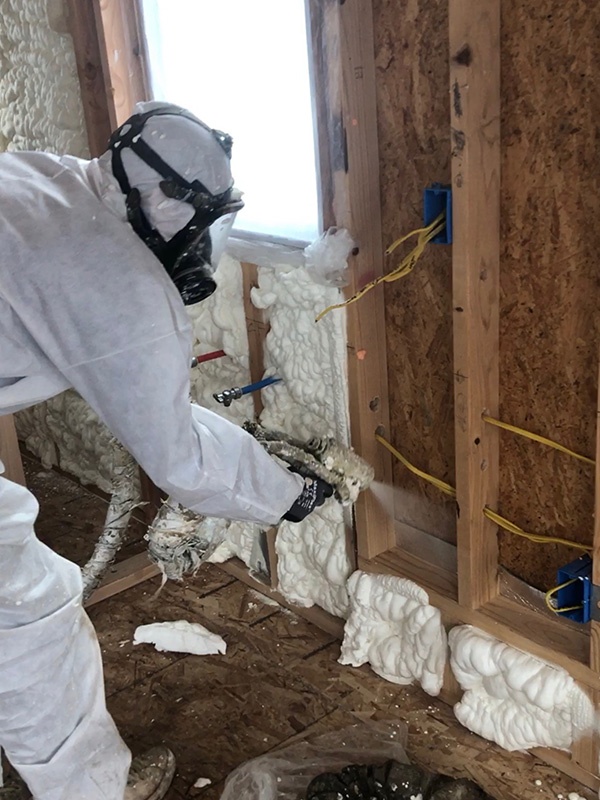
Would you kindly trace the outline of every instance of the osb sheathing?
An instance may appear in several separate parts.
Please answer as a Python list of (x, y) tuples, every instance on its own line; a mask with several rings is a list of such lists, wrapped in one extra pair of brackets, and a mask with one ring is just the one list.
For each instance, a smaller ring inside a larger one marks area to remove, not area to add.
[[(419, 3), (414, 0), (373, 0), (375, 28), (381, 187), (384, 245), (422, 225), (422, 189), (433, 182), (450, 182), (449, 96), (448, 89), (447, 0)], [(413, 464), (450, 482), (454, 482), (454, 436), (451, 291), (451, 255), (449, 247), (432, 246), (410, 276), (385, 287), (392, 441)], [(394, 468), (394, 483), (403, 490), (396, 494), (396, 518), (450, 540), (455, 540), (454, 511), (438, 490), (418, 481), (397, 463)], [(387, 269), (391, 270), (399, 260), (394, 255), (388, 259)]]
[[(600, 199), (598, 129), (600, 114), (598, 48), (600, 5), (590, 1), (539, 0), (536, 4), (505, 0), (502, 5), (502, 214), (500, 383), (502, 419), (546, 436), (587, 455), (594, 456), (600, 287)], [(423, 187), (434, 181), (449, 181), (448, 33), (447, 0), (374, 0), (384, 244), (420, 224)], [(393, 442), (417, 465), (451, 482), (454, 478), (451, 281), (451, 248), (432, 246), (411, 276), (385, 288)], [(591, 543), (593, 519), (593, 467), (504, 432), (501, 438), (500, 512), (528, 531)], [(507, 534), (500, 537), (500, 563), (538, 587), (554, 586), (557, 568), (578, 554), (572, 550), (555, 545), (540, 546)], [(407, 495), (400, 493), (395, 516), (412, 516), (417, 526), (451, 539), (447, 518), (432, 526), (446, 500), (396, 466), (394, 481), (409, 492), (406, 514), (401, 507)]]

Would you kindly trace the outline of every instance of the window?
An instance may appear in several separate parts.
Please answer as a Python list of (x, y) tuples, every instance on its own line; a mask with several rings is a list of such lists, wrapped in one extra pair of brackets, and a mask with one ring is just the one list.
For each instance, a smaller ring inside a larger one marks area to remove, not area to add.
[(230, 133), (234, 139), (232, 166), (236, 184), (244, 193), (246, 206), (236, 219), (236, 230), (248, 233), (306, 242), (315, 239), (319, 233), (319, 213), (315, 143), (304, 0), (142, 0), (152, 94), (155, 99), (168, 100), (188, 108), (207, 124)]

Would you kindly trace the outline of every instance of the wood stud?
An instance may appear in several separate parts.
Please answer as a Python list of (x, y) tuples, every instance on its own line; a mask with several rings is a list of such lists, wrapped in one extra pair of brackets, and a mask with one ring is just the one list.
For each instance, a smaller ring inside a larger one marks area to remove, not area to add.
[(450, 0), (449, 4), (453, 219), (453, 273), (455, 420), (459, 602), (469, 608), (478, 608), (497, 595), (498, 552), (496, 527), (483, 516), (484, 506), (497, 509), (499, 477), (499, 432), (482, 422), (484, 412), (497, 418), (499, 397), (499, 265), (500, 241), (500, 0), (480, 0), (475, 8), (469, 0)]

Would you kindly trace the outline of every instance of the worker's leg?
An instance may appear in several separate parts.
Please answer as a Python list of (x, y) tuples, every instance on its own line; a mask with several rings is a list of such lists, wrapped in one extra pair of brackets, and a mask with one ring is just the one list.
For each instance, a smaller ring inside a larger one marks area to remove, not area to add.
[(37, 500), (24, 488), (0, 477), (0, 743), (12, 764), (26, 781), (36, 800), (119, 800), (123, 797), (130, 760), (130, 755), (105, 707), (101, 656), (94, 630), (81, 605), (82, 584), (79, 568), (54, 553), (36, 538), (33, 528), (38, 509)]

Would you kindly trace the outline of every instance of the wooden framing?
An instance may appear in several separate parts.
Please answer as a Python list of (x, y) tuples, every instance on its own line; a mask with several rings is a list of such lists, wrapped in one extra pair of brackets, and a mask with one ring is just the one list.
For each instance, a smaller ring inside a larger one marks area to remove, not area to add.
[(469, 0), (450, 0), (449, 4), (453, 211), (453, 282), (455, 414), (458, 576), (459, 604), (476, 609), (497, 595), (498, 551), (494, 525), (482, 514), (485, 507), (497, 508), (499, 475), (499, 438), (497, 429), (485, 425), (482, 419), (484, 412), (497, 418), (499, 398), (499, 317), (500, 201), (500, 0), (486, 0), (478, 3), (475, 10)]
[[(500, 0), (449, 0), (449, 29), (452, 172), (454, 203), (453, 291), (456, 473), (458, 520), (455, 568), (424, 546), (421, 554), (397, 547), (393, 522), (370, 493), (362, 496), (355, 515), (359, 567), (368, 571), (408, 577), (425, 588), (447, 626), (471, 624), (514, 646), (567, 670), (598, 704), (600, 696), (600, 622), (577, 626), (515, 596), (499, 578), (496, 528), (482, 514), (484, 506), (498, 507), (498, 433), (482, 424), (481, 414), (498, 415), (498, 352), (500, 180)], [(372, 4), (357, 0), (307, 0), (313, 58), (317, 139), (322, 180), (321, 213), (324, 224), (348, 227), (358, 243), (352, 262), (352, 292), (384, 271), (381, 217)], [(382, 291), (373, 291), (348, 309), (348, 352), (352, 438), (355, 448), (375, 466), (378, 481), (391, 485), (391, 457), (374, 439), (375, 430), (389, 431), (389, 409), (385, 314)], [(126, 39), (136, 18), (126, 0), (84, 0), (95, 9), (95, 22), (102, 26), (100, 52), (104, 69), (111, 123), (121, 122), (144, 93), (144, 73), (137, 36)], [(537, 750), (535, 755), (594, 789), (598, 789), (598, 743), (594, 735), (575, 744), (571, 754)], [(93, 110), (102, 106), (96, 75), (81, 82), (88, 124), (97, 125)], [(600, 471), (597, 467), (594, 584), (600, 584)], [(92, 52), (84, 24), (81, 42), (76, 44), (80, 74), (86, 77), (86, 52)], [(457, 685), (449, 671), (442, 696), (451, 703), (457, 699)], [(239, 563), (229, 563), (224, 569), (249, 584), (251, 580)], [(115, 44), (126, 57), (120, 64), (108, 56)], [(600, 402), (599, 398), (597, 462), (600, 466)]]
[(19, 449), (17, 437), (13, 415), (0, 416), (0, 459), (4, 466), (4, 470), (3, 477), (25, 486), (25, 479), (22, 461)]
[[(310, 0), (307, 4), (313, 52), (313, 77), (319, 165), (321, 177), (321, 213), (325, 226), (335, 225), (350, 230), (357, 245), (351, 260), (352, 283), (348, 288), (348, 296), (383, 272), (379, 171), (376, 118), (375, 69), (372, 49), (373, 23), (370, 4), (352, 0), (341, 4), (335, 0)], [(348, 361), (351, 429), (353, 446), (375, 469), (377, 480), (386, 485), (391, 482), (391, 457), (375, 442), (375, 430), (388, 430), (386, 335), (383, 299), (381, 293), (373, 292), (364, 297), (360, 304), (348, 306)], [(370, 531), (370, 536), (358, 538), (357, 545), (360, 556), (371, 558), (388, 549), (394, 542), (393, 525), (382, 506), (371, 493), (363, 493), (354, 509), (358, 529)]]
[[(264, 376), (264, 343), (269, 325), (265, 322), (262, 310), (255, 307), (251, 298), (251, 290), (258, 286), (258, 269), (255, 264), (242, 263), (243, 295), (249, 349), (250, 377), (251, 383), (258, 383)], [(258, 420), (264, 408), (261, 391), (252, 394), (255, 415)]]

